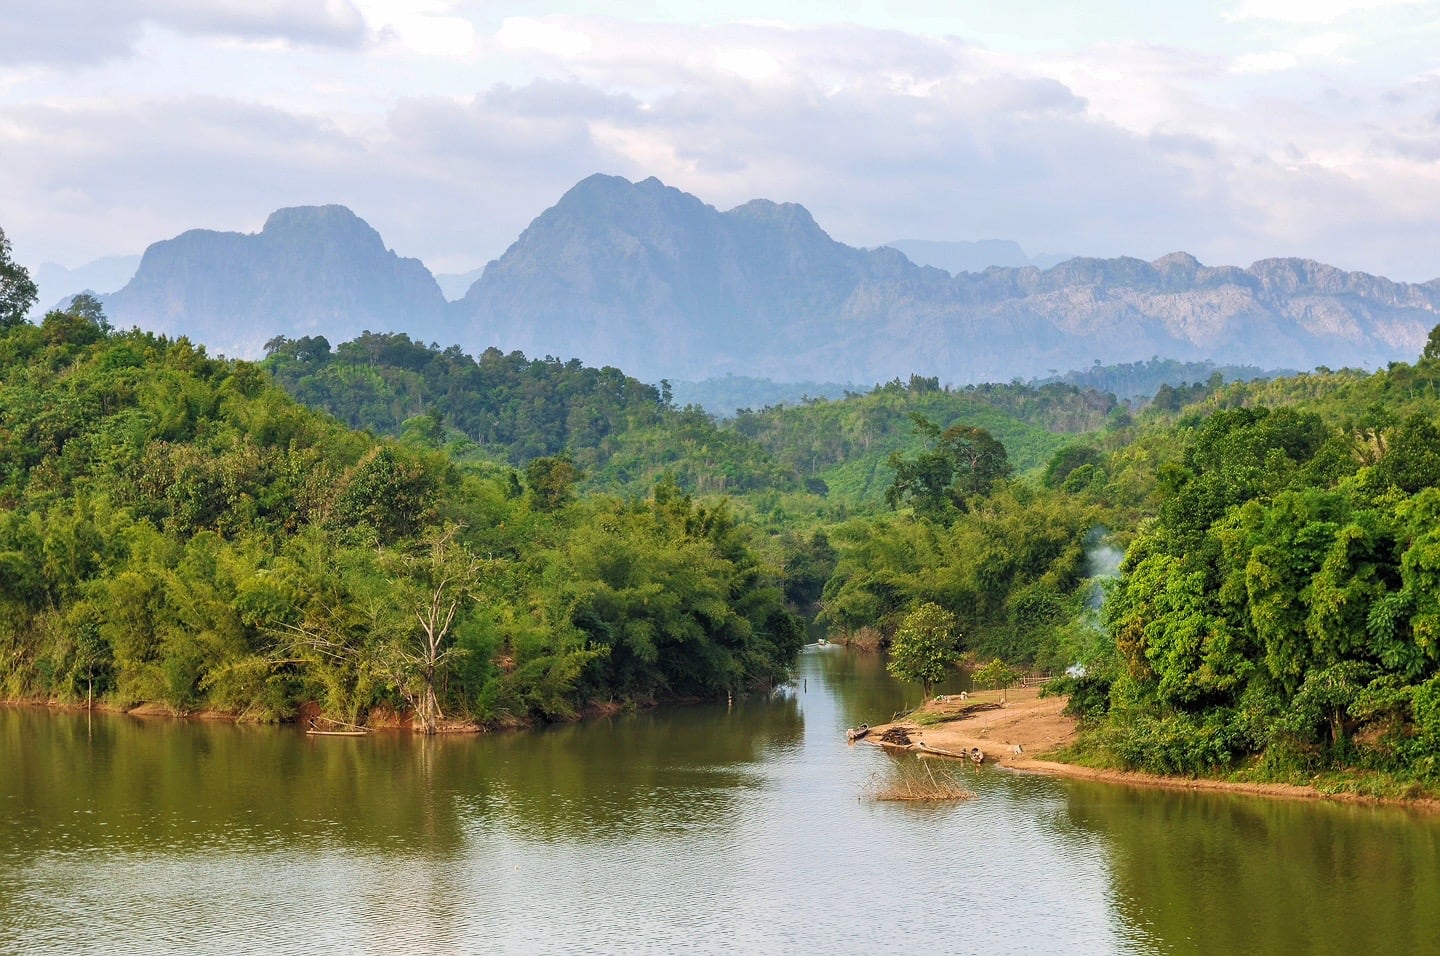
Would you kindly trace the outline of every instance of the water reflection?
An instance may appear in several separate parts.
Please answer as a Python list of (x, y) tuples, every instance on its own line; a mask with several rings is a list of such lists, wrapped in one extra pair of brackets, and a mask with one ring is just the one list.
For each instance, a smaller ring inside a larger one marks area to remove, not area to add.
[(781, 695), (738, 703), (734, 708), (700, 706), (637, 714), (536, 732), (424, 739), (382, 732), (363, 739), (309, 737), (291, 729), (0, 708), (1, 805), (18, 809), (0, 818), (0, 860), (16, 864), (42, 853), (102, 845), (113, 849), (246, 847), (307, 845), (420, 850), (442, 858), (464, 852), (466, 827), (496, 816), (538, 839), (604, 839), (618, 828), (684, 829), (726, 820), (734, 790), (760, 785), (752, 767), (766, 757), (796, 748), (803, 735), (803, 721), (795, 698)]
[(1158, 791), (1073, 782), (1067, 786), (1070, 822), (1101, 838), (1112, 870), (1112, 907), (1134, 935), (1155, 941), (1156, 951), (1178, 954), (1227, 952), (1326, 954), (1433, 952), (1440, 938), (1440, 822), (1395, 809), (1266, 799), (1215, 793)]
[(533, 733), (502, 735), (478, 742), (456, 741), (474, 757), (453, 771), (459, 802), (470, 820), (483, 821), (492, 816), (521, 827), (528, 838), (539, 840), (604, 840), (652, 831), (678, 831), (722, 827), (731, 819), (736, 791), (762, 786), (763, 778), (754, 768), (762, 759), (792, 750), (803, 737), (804, 726), (796, 699), (783, 696), (739, 701), (734, 707), (698, 706), (629, 715)]
[(401, 735), (313, 739), (290, 728), (242, 727), (0, 708), (0, 952), (48, 953), (413, 952), (880, 952), (1255, 953), (1424, 952), (1440, 934), (1440, 841), (1436, 823), (1382, 810), (1283, 803), (1065, 782), (961, 764), (943, 769), (975, 793), (973, 801), (939, 806), (888, 805), (861, 799), (866, 780), (896, 765), (878, 749), (844, 743), (843, 727), (883, 719), (918, 695), (887, 678), (881, 656), (828, 648), (805, 653), (796, 687), (772, 697), (640, 713), (531, 733), (423, 740)]
[(19, 862), (39, 854), (101, 845), (113, 849), (201, 849), (303, 845), (394, 846), (398, 834), (406, 842), (442, 854), (459, 850), (461, 833), (454, 814), (434, 804), (435, 772), (432, 752), (405, 739), (309, 738), (291, 729), (133, 718), (116, 715), (55, 714), (41, 710), (0, 708), (0, 748), (6, 770), (0, 777), (0, 800), (22, 811), (0, 817), (0, 853), (7, 862)]
[[(849, 650), (835, 645), (819, 648), (807, 657), (807, 673), (819, 673), (824, 688), (834, 699), (842, 716), (844, 726), (854, 726), (862, 723), (875, 724), (887, 722), (900, 713), (916, 706), (922, 699), (922, 690), (919, 684), (902, 683), (891, 679), (885, 669), (886, 658), (882, 653)], [(936, 687), (936, 693), (951, 694), (970, 690), (972, 686), (968, 676), (957, 672)]]

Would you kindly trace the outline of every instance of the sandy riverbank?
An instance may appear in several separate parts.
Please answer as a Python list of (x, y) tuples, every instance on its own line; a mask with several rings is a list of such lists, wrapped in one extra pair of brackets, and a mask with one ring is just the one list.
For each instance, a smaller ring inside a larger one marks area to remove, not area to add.
[[(1067, 699), (1059, 697), (1041, 697), (1034, 688), (1009, 691), (1002, 705), (999, 692), (977, 692), (965, 700), (928, 701), (917, 713), (895, 722), (874, 727), (867, 741), (873, 741), (889, 727), (904, 727), (913, 741), (950, 752), (967, 752), (978, 746), (984, 753), (986, 762), (1016, 771), (1094, 780), (1125, 785), (1174, 789), (1234, 792), (1275, 798), (1317, 800), (1321, 799), (1361, 803), (1386, 803), (1440, 813), (1440, 800), (1424, 799), (1386, 801), (1347, 793), (1333, 794), (1305, 786), (1159, 776), (1137, 772), (1099, 769), (1054, 761), (1046, 756), (1075, 742), (1078, 722), (1062, 713)], [(934, 713), (945, 716), (963, 714), (960, 718), (923, 726), (914, 720), (915, 715)]]

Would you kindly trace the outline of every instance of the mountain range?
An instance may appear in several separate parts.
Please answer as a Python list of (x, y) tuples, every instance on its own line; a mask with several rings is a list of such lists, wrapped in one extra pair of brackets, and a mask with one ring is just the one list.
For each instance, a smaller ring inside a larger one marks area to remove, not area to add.
[(801, 205), (755, 200), (724, 212), (653, 178), (637, 183), (598, 174), (584, 179), (538, 216), (503, 255), (487, 265), (459, 300), (450, 302), (420, 261), (398, 257), (365, 222), (342, 206), (300, 207), (277, 211), (255, 235), (194, 230), (148, 248), (132, 281), (103, 301), (114, 324), (186, 335), (228, 355), (256, 355), (271, 337), (323, 334), (338, 342), (364, 330), (399, 332), (476, 352), (490, 346), (619, 367), (643, 379), (761, 376), (780, 381), (878, 382), (919, 372), (952, 384), (1009, 380), (1102, 363), (1165, 358), (1289, 367), (1377, 365), (1416, 357), (1440, 315), (1440, 280), (1411, 285), (1301, 259), (1265, 259), (1247, 267), (1207, 266), (1181, 251), (1156, 260), (1073, 258), (1045, 269), (1029, 264), (956, 273), (917, 264), (896, 248), (858, 249), (833, 240)]

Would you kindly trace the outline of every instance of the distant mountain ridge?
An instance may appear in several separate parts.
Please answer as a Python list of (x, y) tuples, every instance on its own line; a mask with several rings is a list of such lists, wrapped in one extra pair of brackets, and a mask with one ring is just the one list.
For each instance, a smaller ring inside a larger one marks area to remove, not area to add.
[(124, 286), (134, 275), (141, 260), (140, 255), (118, 255), (100, 258), (71, 269), (52, 262), (43, 263), (35, 269), (33, 277), (40, 293), (30, 315), (37, 318), (79, 292), (104, 293), (112, 292)]
[(331, 205), (276, 210), (256, 235), (196, 229), (148, 247), (131, 282), (101, 300), (115, 327), (137, 326), (171, 334), (186, 334), (225, 354), (254, 357), (262, 351), (265, 342), (277, 335), (323, 334), (338, 339), (352, 337), (365, 330), (410, 332), (418, 340), (442, 333), (446, 302), (433, 277), (419, 260), (402, 258), (386, 248), (378, 233), (346, 207)]
[(112, 322), (189, 336), (227, 354), (256, 356), (271, 337), (323, 334), (338, 342), (364, 331), (397, 331), (477, 353), (490, 346), (617, 367), (646, 381), (703, 379), (735, 375), (794, 381), (874, 383), (921, 373), (954, 384), (1038, 377), (1092, 365), (1168, 359), (1268, 367), (1375, 366), (1416, 357), (1440, 315), (1440, 280), (1411, 285), (1301, 259), (1265, 259), (1246, 268), (1206, 266), (1184, 252), (1154, 260), (1074, 258), (1049, 268), (997, 266), (958, 274), (916, 264), (895, 248), (859, 249), (834, 241), (800, 205), (758, 199), (723, 212), (653, 178), (636, 183), (597, 174), (583, 180), (537, 217), (502, 256), (488, 264), (459, 301), (449, 302), (423, 264), (388, 251), (377, 232), (343, 206), (281, 209), (254, 235), (196, 230), (149, 247), (132, 282), (104, 300)]
[(700, 379), (733, 373), (774, 379), (873, 382), (917, 372), (959, 384), (1045, 374), (1090, 364), (1141, 361), (1158, 355), (1184, 361), (1245, 362), (1268, 366), (1373, 365), (1416, 356), (1440, 314), (1440, 281), (1411, 285), (1298, 259), (1266, 259), (1247, 268), (1205, 266), (1184, 252), (1155, 260), (1074, 258), (1046, 270), (1030, 266), (958, 274), (916, 265), (894, 249), (857, 250), (829, 238), (803, 207), (757, 200), (723, 213), (653, 178), (637, 183), (598, 174), (580, 182), (533, 222), (503, 256), (490, 264), (456, 307), (477, 340), (538, 354), (562, 349), (589, 362), (615, 364), (638, 376)]

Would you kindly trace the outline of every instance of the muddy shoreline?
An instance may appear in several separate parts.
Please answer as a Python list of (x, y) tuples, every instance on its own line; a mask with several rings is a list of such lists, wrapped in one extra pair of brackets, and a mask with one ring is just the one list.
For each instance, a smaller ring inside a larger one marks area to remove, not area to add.
[[(1170, 777), (1131, 771), (1100, 769), (1046, 759), (1078, 739), (1077, 721), (1061, 713), (1067, 702), (1063, 697), (1040, 697), (1037, 689), (1009, 690), (1003, 703), (997, 691), (977, 692), (962, 700), (957, 696), (933, 699), (901, 720), (875, 726), (863, 742), (872, 741), (891, 727), (905, 728), (912, 741), (957, 754), (980, 748), (987, 763), (1018, 772), (1089, 780), (1132, 787), (1236, 793), (1277, 799), (1322, 800), (1345, 803), (1393, 806), (1431, 813), (1440, 812), (1440, 799), (1427, 798), (1391, 799), (1348, 793), (1333, 793), (1302, 785), (1275, 783), (1257, 783), (1204, 778)], [(940, 718), (942, 722), (921, 724), (916, 717), (926, 720)]]

